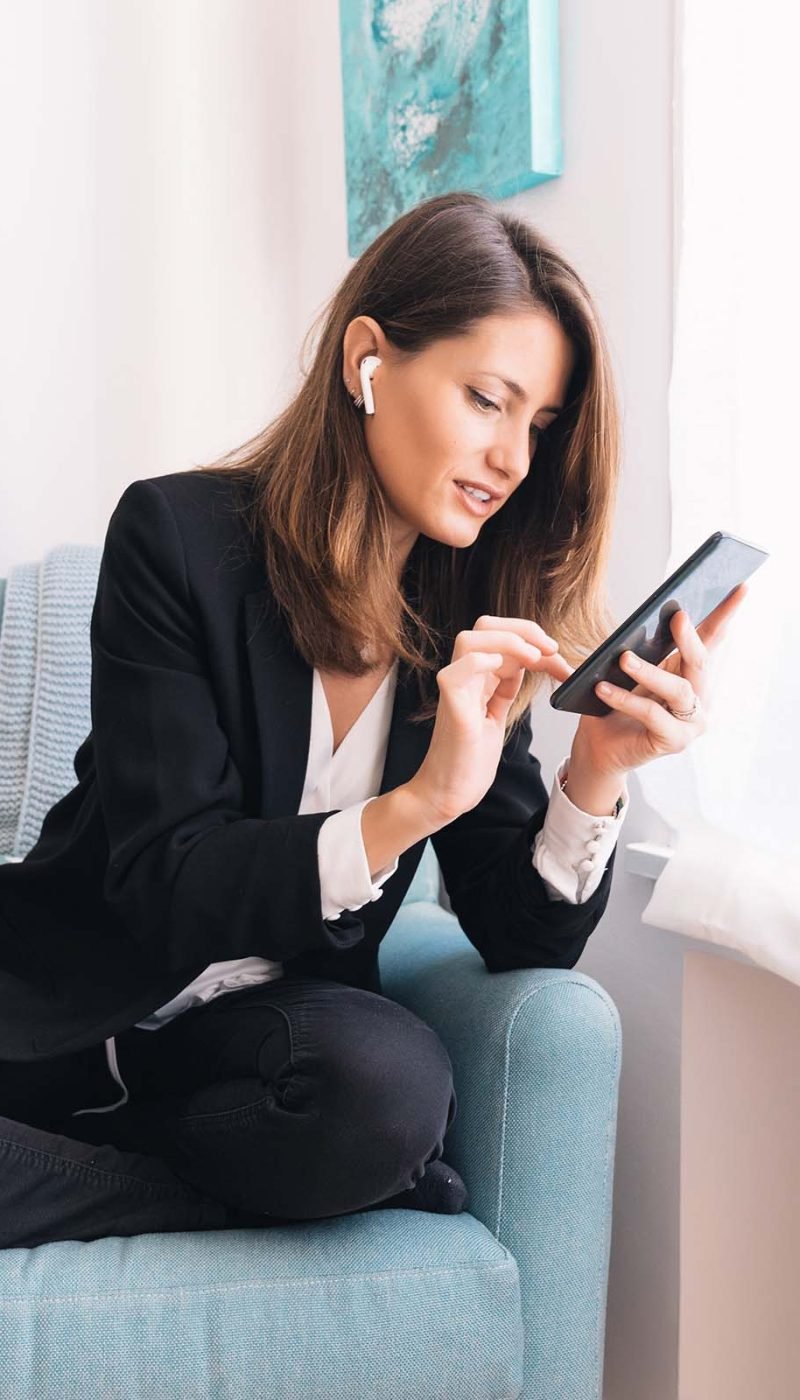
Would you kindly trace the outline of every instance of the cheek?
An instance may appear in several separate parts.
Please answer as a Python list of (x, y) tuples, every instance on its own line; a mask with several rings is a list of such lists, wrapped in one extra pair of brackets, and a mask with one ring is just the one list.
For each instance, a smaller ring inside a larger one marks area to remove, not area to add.
[(409, 405), (402, 422), (396, 425), (398, 432), (414, 450), (416, 456), (424, 459), (431, 468), (452, 451), (458, 432), (457, 426), (452, 413), (442, 406), (438, 406), (427, 396), (421, 403), (418, 398)]
[(405, 500), (419, 500), (424, 491), (428, 491), (445, 477), (449, 477), (460, 459), (458, 436), (452, 415), (447, 419), (427, 402), (421, 406), (417, 398), (405, 405), (399, 403), (378, 422), (378, 415), (367, 430), (370, 452), (388, 492)]

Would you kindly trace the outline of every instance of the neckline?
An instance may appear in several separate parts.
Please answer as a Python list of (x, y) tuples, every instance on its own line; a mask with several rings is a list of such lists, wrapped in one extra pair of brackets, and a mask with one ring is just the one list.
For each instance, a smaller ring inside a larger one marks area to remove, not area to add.
[(323, 707), (328, 735), (328, 751), (331, 762), (337, 758), (345, 746), (361, 725), (387, 686), (398, 667), (400, 657), (396, 657), (392, 665), (388, 670), (381, 683), (371, 698), (340, 743), (338, 748), (334, 748), (334, 736), (332, 719), (320, 671), (315, 667), (315, 679)]

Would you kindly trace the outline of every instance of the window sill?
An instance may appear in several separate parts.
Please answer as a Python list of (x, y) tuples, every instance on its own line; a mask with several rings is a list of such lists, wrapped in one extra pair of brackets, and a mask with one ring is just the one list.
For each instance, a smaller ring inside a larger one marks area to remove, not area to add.
[(668, 847), (651, 842), (632, 842), (625, 845), (625, 873), (639, 875), (652, 880), (657, 880), (667, 865), (673, 853), (673, 848)]

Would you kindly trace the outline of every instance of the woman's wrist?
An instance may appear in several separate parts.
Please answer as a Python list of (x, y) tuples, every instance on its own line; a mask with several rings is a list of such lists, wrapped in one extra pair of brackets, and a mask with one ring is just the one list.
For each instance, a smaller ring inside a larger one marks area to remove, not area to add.
[(361, 831), (371, 878), (410, 848), (434, 834), (445, 824), (431, 814), (426, 804), (409, 782), (376, 798), (365, 806), (361, 815)]
[(595, 769), (587, 758), (573, 745), (568, 765), (566, 779), (562, 783), (562, 790), (575, 807), (590, 815), (605, 816), (614, 815), (619, 799), (626, 796), (625, 773), (605, 774)]

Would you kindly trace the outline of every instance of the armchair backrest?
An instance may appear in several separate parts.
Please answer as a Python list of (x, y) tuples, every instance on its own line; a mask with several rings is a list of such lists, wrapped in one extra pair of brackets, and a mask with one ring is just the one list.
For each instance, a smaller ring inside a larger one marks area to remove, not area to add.
[(99, 546), (64, 544), (49, 549), (41, 560), (13, 565), (5, 582), (0, 630), (0, 852), (8, 858), (21, 860), (37, 841), (47, 811), (75, 785), (74, 755), (91, 728), (90, 693), (91, 662), (89, 627), (102, 550)]
[[(102, 552), (97, 546), (61, 546), (49, 551), (40, 565), (20, 565), (14, 575), (14, 638), (3, 628), (10, 581), (0, 577), (0, 861), (22, 859), (38, 838), (46, 812), (75, 785), (74, 755), (91, 728), (90, 691), (91, 663), (89, 628)], [(403, 903), (439, 902), (440, 872), (430, 840)]]

